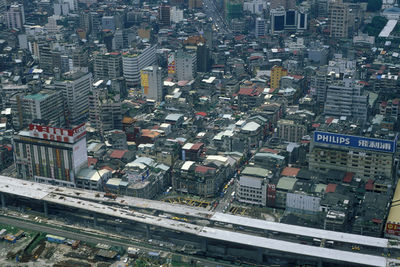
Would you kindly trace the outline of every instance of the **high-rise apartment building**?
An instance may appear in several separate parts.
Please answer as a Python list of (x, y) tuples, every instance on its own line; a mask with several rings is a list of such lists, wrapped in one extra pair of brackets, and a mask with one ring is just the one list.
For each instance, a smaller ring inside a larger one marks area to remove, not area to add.
[(270, 85), (271, 89), (276, 89), (280, 87), (280, 81), (282, 77), (287, 75), (288, 74), (287, 70), (280, 66), (273, 66), (271, 70), (271, 81)]
[(175, 56), (176, 64), (176, 72), (178, 81), (180, 81), (184, 80), (189, 81), (194, 79), (196, 73), (197, 63), (196, 54), (194, 53), (189, 52), (181, 50), (178, 50)]
[(118, 52), (112, 52), (110, 53), (98, 53), (94, 55), (94, 78), (95, 80), (102, 79), (112, 79), (117, 78), (122, 76), (122, 55)]
[(285, 141), (292, 142), (300, 142), (301, 138), (306, 135), (307, 135), (307, 127), (304, 123), (292, 120), (280, 119), (277, 124), (278, 126), (278, 134), (280, 139)]
[(99, 81), (95, 83), (94, 87), (89, 96), (89, 117), (90, 125), (98, 131), (104, 136), (104, 132), (107, 131), (117, 129), (122, 129), (122, 108), (120, 98), (115, 96), (108, 93), (108, 86), (103, 86), (105, 82)]
[(72, 71), (64, 74), (61, 79), (55, 82), (55, 88), (63, 93), (64, 100), (66, 105), (66, 119), (67, 125), (76, 125), (85, 122), (88, 116), (88, 95), (92, 88), (92, 74), (79, 71)]
[(145, 95), (147, 99), (152, 99), (158, 101), (162, 101), (163, 97), (162, 82), (162, 71), (160, 67), (154, 66), (150, 66), (145, 68), (140, 71), (141, 78), (141, 82), (143, 95)]
[(327, 69), (326, 67), (321, 67), (320, 69), (316, 71), (314, 75), (310, 77), (310, 89), (315, 96), (316, 94), (316, 99), (318, 103), (324, 103), (326, 98), (326, 92), (328, 84), (328, 80)]
[(91, 13), (87, 10), (84, 11), (80, 13), (79, 22), (80, 28), (85, 31), (86, 34), (90, 34), (92, 26), (92, 22)]
[(84, 72), (85, 72), (88, 70), (89, 60), (88, 50), (86, 48), (80, 47), (76, 47), (73, 52), (72, 54), (72, 58), (73, 64), (74, 69), (79, 69)]
[(343, 3), (342, 0), (337, 0), (335, 1), (330, 3), (329, 6), (330, 31), (330, 36), (336, 38), (347, 38), (348, 36), (348, 22), (349, 10), (348, 5), (347, 3)]
[(162, 101), (163, 97), (162, 84), (162, 70), (160, 67), (156, 66), (150, 66), (141, 70), (141, 84), (143, 92), (143, 95), (145, 95), (147, 99), (150, 99), (158, 101)]
[(126, 81), (127, 86), (138, 86), (140, 83), (140, 70), (155, 63), (156, 61), (156, 46), (148, 46), (143, 49), (136, 50), (132, 50), (128, 52), (123, 53), (122, 57), (123, 67), (123, 75)]
[(171, 7), (168, 5), (162, 4), (159, 8), (159, 18), (161, 25), (165, 26), (169, 26), (171, 21)]
[(86, 133), (84, 124), (71, 128), (57, 128), (49, 126), (45, 123), (36, 122), (29, 125), (29, 129), (21, 131), (13, 136), (14, 158), (18, 176), (23, 179), (63, 186), (75, 187), (75, 178), (77, 174), (82, 168), (87, 167)]
[(24, 24), (25, 24), (25, 17), (23, 4), (12, 4), (9, 9), (5, 14), (5, 20), (8, 28), (22, 29)]
[(265, 19), (261, 18), (257, 18), (256, 20), (255, 27), (255, 34), (256, 38), (258, 38), (265, 35), (266, 31), (264, 30), (266, 30), (265, 25)]
[(336, 81), (328, 86), (327, 90), (325, 103), (324, 110), (325, 115), (333, 116), (337, 117), (344, 116), (351, 118), (358, 119), (364, 121), (366, 121), (368, 117), (368, 95), (362, 93), (362, 86), (356, 82), (352, 77), (346, 77), (342, 80)]
[(21, 129), (25, 127), (33, 121), (38, 119), (43, 120), (50, 122), (53, 126), (63, 126), (65, 122), (64, 113), (64, 103), (62, 93), (63, 92), (45, 89), (35, 94), (29, 94), (24, 96), (20, 95), (15, 95), (13, 100), (11, 101), (12, 107), (13, 121), (13, 125), (15, 129)]

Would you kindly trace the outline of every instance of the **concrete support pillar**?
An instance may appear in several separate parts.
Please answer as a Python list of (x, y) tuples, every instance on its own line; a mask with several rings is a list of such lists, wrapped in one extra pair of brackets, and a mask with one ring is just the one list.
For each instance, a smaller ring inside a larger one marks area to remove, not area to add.
[(262, 264), (263, 262), (263, 254), (264, 250), (260, 248), (258, 248), (257, 251), (257, 263)]
[(5, 197), (3, 193), (0, 194), (2, 209), (5, 210), (6, 208), (6, 206)]
[(146, 228), (146, 238), (149, 239), (150, 239), (151, 235), (150, 231), (150, 227), (147, 223), (145, 226)]
[(320, 258), (318, 261), (318, 267), (322, 267), (323, 266), (322, 261)]
[(95, 212), (93, 215), (93, 221), (94, 227), (97, 227), (98, 224), (98, 220), (97, 215)]
[(44, 212), (44, 216), (47, 217), (48, 217), (48, 205), (46, 201), (44, 201), (43, 204)]
[(207, 252), (207, 241), (208, 240), (204, 239), (202, 241), (202, 245), (201, 243), (202, 247), (202, 251)]

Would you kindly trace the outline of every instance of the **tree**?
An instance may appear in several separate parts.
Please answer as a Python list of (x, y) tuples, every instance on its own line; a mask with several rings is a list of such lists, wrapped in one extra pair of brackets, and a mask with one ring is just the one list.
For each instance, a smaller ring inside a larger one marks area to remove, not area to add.
[(375, 12), (380, 10), (382, 6), (382, 0), (368, 0), (367, 9), (367, 11), (371, 12)]
[(366, 33), (368, 33), (369, 36), (373, 36), (377, 37), (386, 24), (387, 23), (387, 19), (384, 17), (379, 16), (375, 16), (372, 20), (372, 22), (366, 25), (363, 32)]

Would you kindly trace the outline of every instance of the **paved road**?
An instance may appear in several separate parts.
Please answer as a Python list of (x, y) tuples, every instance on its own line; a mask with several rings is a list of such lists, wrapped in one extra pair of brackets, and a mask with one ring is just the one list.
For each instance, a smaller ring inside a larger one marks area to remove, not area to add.
[(208, 17), (212, 17), (215, 25), (220, 28), (220, 31), (225, 34), (226, 33), (230, 33), (230, 29), (225, 20), (219, 12), (214, 1), (215, 0), (204, 0), (203, 3), (203, 8)]
[(235, 189), (236, 185), (234, 184), (232, 184), (232, 185), (228, 187), (224, 195), (219, 201), (219, 203), (215, 210), (215, 212), (223, 212), (224, 208), (227, 207), (226, 210), (227, 213), (229, 210), (228, 205), (230, 205), (232, 197), (232, 192), (236, 190)]

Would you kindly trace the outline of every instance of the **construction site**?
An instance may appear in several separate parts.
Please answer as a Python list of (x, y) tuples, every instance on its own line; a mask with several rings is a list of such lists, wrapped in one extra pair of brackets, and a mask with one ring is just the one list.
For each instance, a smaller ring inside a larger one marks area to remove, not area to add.
[(96, 244), (69, 239), (63, 237), (40, 232), (22, 230), (14, 226), (6, 225), (0, 225), (0, 266), (27, 266), (27, 262), (31, 266), (77, 267), (75, 266), (86, 267), (97, 266), (97, 267), (120, 266), (152, 266), (154, 265), (177, 266), (171, 263), (179, 260), (168, 253), (155, 251), (146, 251), (130, 247), (127, 249), (120, 246), (112, 246), (100, 243)]

